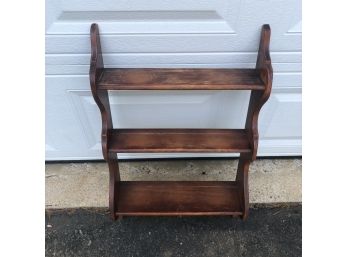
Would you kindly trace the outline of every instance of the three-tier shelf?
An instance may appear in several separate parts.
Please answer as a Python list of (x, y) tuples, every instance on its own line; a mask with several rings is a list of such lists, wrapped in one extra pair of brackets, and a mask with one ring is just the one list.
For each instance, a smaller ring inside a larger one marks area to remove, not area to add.
[[(115, 219), (120, 216), (139, 215), (149, 216), (158, 215), (226, 215), (239, 216), (246, 220), (249, 209), (248, 176), (249, 164), (256, 158), (259, 137), (258, 132), (258, 117), (261, 108), (268, 99), (271, 92), (273, 73), (269, 51), (270, 35), (270, 25), (263, 25), (255, 69), (174, 69), (152, 68), (104, 68), (98, 25), (92, 23), (91, 30), (91, 47), (92, 53), (90, 67), (90, 84), (93, 96), (101, 112), (102, 124), (101, 138), (103, 155), (108, 164), (109, 170), (109, 206), (112, 218)], [(108, 90), (251, 90), (248, 110), (244, 129), (137, 129), (133, 128), (121, 129), (113, 127), (108, 94)], [(120, 181), (117, 153), (240, 153), (236, 181)]]

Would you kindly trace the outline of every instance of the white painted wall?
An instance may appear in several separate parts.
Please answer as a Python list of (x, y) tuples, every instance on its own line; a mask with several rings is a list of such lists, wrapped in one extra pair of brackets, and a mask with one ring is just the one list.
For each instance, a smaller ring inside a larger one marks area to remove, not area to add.
[[(103, 0), (99, 1), (83, 0), (46, 0), (46, 160), (69, 160), (102, 159), (100, 140), (100, 113), (90, 93), (88, 75), (90, 55), (89, 29), (91, 23), (97, 22), (100, 28), (105, 67), (217, 67), (232, 68), (255, 67), (261, 25), (268, 22), (272, 27), (271, 54), (274, 71), (273, 91), (270, 99), (260, 114), (260, 141), (259, 156), (272, 156), (301, 155), (301, 2), (297, 0), (221, 0), (209, 1), (179, 0), (175, 1), (155, 0), (144, 1), (140, 0)], [(114, 117), (114, 125), (118, 127), (131, 127), (242, 128), (244, 123), (249, 92), (239, 91), (161, 91), (157, 92), (133, 91), (111, 92), (111, 106)], [(120, 158), (146, 157), (197, 156), (227, 156), (225, 154), (124, 154)]]

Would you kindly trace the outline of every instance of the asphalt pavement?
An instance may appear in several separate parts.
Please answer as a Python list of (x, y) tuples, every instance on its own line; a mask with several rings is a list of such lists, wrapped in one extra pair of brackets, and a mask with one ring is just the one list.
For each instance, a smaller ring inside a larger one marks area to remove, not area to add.
[(271, 256), (284, 257), (301, 256), (302, 248), (302, 207), (299, 205), (283, 207), (262, 207), (250, 209), (250, 217), (246, 221), (236, 218), (220, 216), (210, 217), (125, 217), (118, 221), (112, 221), (109, 217), (106, 209), (83, 209), (46, 211), (46, 257), (54, 256), (79, 257), (126, 257), (130, 256), (153, 257), (178, 257), (183, 256), (187, 257), (226, 256), (245, 256), (260, 257)]

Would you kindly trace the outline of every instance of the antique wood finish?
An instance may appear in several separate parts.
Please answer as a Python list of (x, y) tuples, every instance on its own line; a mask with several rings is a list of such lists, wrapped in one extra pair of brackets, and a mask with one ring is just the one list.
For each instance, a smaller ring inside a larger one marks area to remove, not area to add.
[(259, 71), (254, 69), (153, 69), (149, 68), (145, 69), (125, 69), (127, 68), (111, 69), (104, 69), (104, 71), (98, 83), (100, 89), (117, 90), (264, 90), (265, 86), (261, 78)]
[(97, 24), (92, 24), (90, 34), (91, 32), (91, 47), (92, 53), (91, 58), (90, 69), (89, 73), (91, 89), (93, 97), (100, 110), (102, 119), (102, 130), (101, 134), (102, 138), (102, 147), (104, 159), (108, 160), (108, 134), (113, 128), (112, 120), (108, 95), (108, 91), (100, 89), (97, 83), (100, 78), (104, 68), (102, 53), (99, 35), (99, 30)]
[(251, 150), (247, 136), (246, 130), (242, 129), (113, 129), (109, 143), (109, 152), (121, 153), (158, 152), (250, 152)]
[(111, 155), (113, 154), (109, 154), (108, 161), (107, 159), (109, 170), (109, 206), (111, 218), (115, 220), (117, 217), (116, 215), (118, 198), (119, 198), (120, 178), (119, 167), (117, 159), (117, 154)]
[(251, 158), (250, 153), (241, 153), (238, 165), (236, 177), (236, 182), (238, 186), (238, 193), (239, 199), (242, 204), (242, 213), (243, 211), (242, 217), (244, 221), (247, 217), (249, 212), (249, 197), (248, 180), (248, 176), (249, 166), (251, 162)]
[(175, 181), (126, 181), (120, 183), (120, 195), (122, 196), (119, 200), (117, 214), (120, 215), (207, 215), (242, 215), (242, 206), (239, 199), (237, 183), (233, 181), (183, 181), (179, 182)]
[[(97, 24), (91, 24), (91, 42), (92, 52), (90, 68), (90, 83), (93, 96), (101, 112), (102, 124), (101, 140), (104, 159), (108, 162), (110, 178), (109, 183), (109, 208), (113, 219), (125, 215), (228, 215), (239, 216), (245, 220), (248, 216), (249, 208), (248, 173), (250, 163), (256, 158), (259, 137), (258, 132), (258, 118), (260, 110), (271, 94), (273, 73), (269, 51), (270, 35), (270, 25), (262, 25), (258, 55), (255, 69), (114, 69), (104, 68), (98, 28)], [(113, 129), (108, 92), (108, 90), (251, 90), (249, 105), (244, 129)], [(130, 153), (157, 152), (190, 152), (203, 153), (212, 152), (231, 153), (236, 152), (240, 153), (237, 173), (235, 181), (210, 181), (206, 182), (192, 181), (120, 181), (117, 153)]]
[(256, 159), (258, 144), (259, 137), (258, 130), (258, 119), (259, 113), (262, 107), (269, 97), (271, 92), (273, 76), (273, 72), (269, 50), (270, 37), (271, 33), (270, 26), (268, 25), (263, 25), (261, 33), (259, 48), (256, 65), (256, 70), (260, 71), (262, 81), (264, 82), (265, 87), (263, 91), (257, 91), (253, 90), (251, 92), (248, 110), (245, 127), (248, 131), (248, 135), (252, 149), (252, 153), (251, 157), (253, 161)]
[(109, 172), (109, 208), (113, 219), (117, 218), (115, 214), (116, 210), (116, 206), (118, 194), (118, 184), (120, 180), (119, 170), (117, 158), (117, 154), (113, 156), (109, 155), (108, 148), (109, 148), (108, 143), (110, 135), (109, 135), (113, 128), (110, 106), (108, 94), (108, 90), (103, 90), (98, 87), (97, 83), (103, 71), (104, 67), (101, 46), (100, 42), (98, 24), (92, 24), (90, 32), (91, 38), (91, 51), (92, 51), (89, 75), (90, 79), (90, 84), (93, 97), (101, 112), (102, 124), (101, 138), (102, 146), (102, 150), (104, 158), (108, 162)]

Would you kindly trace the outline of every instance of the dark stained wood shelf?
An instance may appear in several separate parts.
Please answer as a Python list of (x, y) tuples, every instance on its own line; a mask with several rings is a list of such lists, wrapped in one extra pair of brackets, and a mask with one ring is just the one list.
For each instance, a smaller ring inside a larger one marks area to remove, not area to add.
[(242, 215), (242, 206), (239, 199), (239, 188), (235, 182), (231, 181), (201, 181), (183, 181), (179, 182), (175, 181), (121, 181), (119, 191), (119, 199), (117, 207), (116, 215), (207, 215)]
[(255, 69), (155, 69), (151, 68), (141, 69), (133, 69), (121, 68), (115, 69), (105, 68), (98, 83), (99, 89), (116, 90), (264, 90), (265, 86), (261, 79), (259, 71)]
[[(255, 69), (191, 69), (137, 68), (133, 69), (119, 68), (104, 68), (103, 56), (100, 41), (98, 24), (91, 24), (91, 59), (89, 72), (91, 91), (101, 114), (102, 126), (101, 135), (102, 151), (109, 168), (109, 206), (112, 220), (124, 215), (224, 215), (239, 216), (245, 220), (248, 216), (249, 206), (248, 174), (250, 163), (256, 159), (259, 135), (258, 130), (258, 117), (261, 109), (270, 96), (272, 86), (273, 72), (269, 51), (270, 35), (270, 25), (262, 25), (261, 35)], [(156, 129), (136, 129), (132, 128), (122, 129), (114, 128), (111, 113), (108, 90), (251, 90), (245, 125), (243, 129)], [(184, 181), (121, 181), (118, 162), (118, 153), (151, 153), (240, 153), (235, 181)]]
[(251, 147), (245, 129), (115, 129), (110, 136), (109, 147), (109, 152), (120, 153), (160, 152), (232, 152), (242, 152), (244, 153), (251, 152)]

